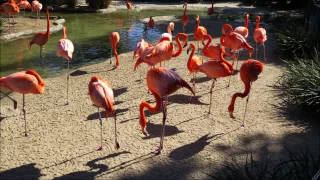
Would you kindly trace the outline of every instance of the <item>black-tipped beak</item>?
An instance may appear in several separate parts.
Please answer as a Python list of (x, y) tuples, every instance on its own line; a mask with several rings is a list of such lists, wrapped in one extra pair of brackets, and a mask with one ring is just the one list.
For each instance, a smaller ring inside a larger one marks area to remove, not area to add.
[(205, 44), (202, 40), (202, 45), (205, 46)]
[(173, 30), (170, 32), (173, 33), (175, 31)]
[(187, 55), (189, 53), (189, 49), (187, 49)]
[(148, 135), (145, 131), (143, 134), (147, 137)]
[(14, 101), (14, 109), (17, 109), (17, 101)]
[(183, 48), (185, 48), (187, 45), (188, 44), (184, 44)]

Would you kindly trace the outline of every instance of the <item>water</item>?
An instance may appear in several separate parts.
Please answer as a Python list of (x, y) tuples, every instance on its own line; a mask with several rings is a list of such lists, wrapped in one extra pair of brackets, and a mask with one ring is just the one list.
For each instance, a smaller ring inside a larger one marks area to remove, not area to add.
[[(70, 65), (72, 69), (78, 68), (90, 64), (101, 62), (110, 57), (110, 52), (111, 46), (109, 40), (109, 34), (113, 31), (118, 31), (120, 35), (120, 41), (117, 46), (117, 53), (122, 53), (134, 50), (137, 43), (143, 38), (148, 42), (154, 44), (166, 30), (166, 28), (160, 29), (156, 27), (153, 29), (149, 29), (146, 24), (140, 23), (139, 19), (155, 16), (182, 15), (183, 10), (174, 11), (147, 10), (136, 12), (118, 11), (114, 13), (105, 14), (89, 13), (73, 14), (50, 12), (50, 16), (62, 16), (66, 21), (64, 25), (67, 27), (67, 37), (73, 42), (75, 49)], [(45, 61), (42, 64), (39, 55), (40, 48), (35, 43), (29, 51), (28, 44), (32, 39), (34, 35), (9, 42), (0, 42), (1, 50), (1, 70), (0, 75), (2, 77), (15, 72), (30, 69), (34, 69), (43, 77), (52, 77), (66, 72), (67, 66), (66, 60), (56, 56), (56, 45), (62, 35), (61, 31), (51, 34), (49, 40), (44, 47), (43, 53)], [(189, 13), (190, 16), (197, 14), (205, 16), (206, 12), (195, 12)]]

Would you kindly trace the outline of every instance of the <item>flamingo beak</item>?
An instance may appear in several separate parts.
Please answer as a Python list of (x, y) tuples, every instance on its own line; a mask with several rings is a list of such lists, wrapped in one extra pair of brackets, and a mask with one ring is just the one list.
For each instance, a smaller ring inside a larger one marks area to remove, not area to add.
[(203, 42), (202, 40), (202, 45), (205, 46), (204, 40)]
[(187, 49), (187, 55), (189, 53), (189, 49)]
[(183, 47), (184, 49), (187, 45), (187, 44), (186, 42)]

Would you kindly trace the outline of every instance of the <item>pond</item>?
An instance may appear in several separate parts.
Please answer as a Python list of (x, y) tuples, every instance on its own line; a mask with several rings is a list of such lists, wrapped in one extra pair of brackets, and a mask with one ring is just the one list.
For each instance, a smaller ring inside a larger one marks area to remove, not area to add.
[[(72, 69), (78, 68), (89, 64), (101, 62), (110, 57), (110, 52), (111, 46), (109, 42), (109, 34), (113, 31), (118, 31), (120, 35), (120, 41), (117, 47), (118, 54), (134, 50), (137, 43), (143, 38), (148, 42), (154, 44), (166, 30), (166, 28), (160, 29), (156, 27), (153, 29), (149, 29), (146, 24), (139, 22), (139, 19), (155, 16), (182, 15), (183, 10), (176, 11), (160, 10), (147, 10), (136, 12), (119, 11), (107, 14), (89, 13), (81, 13), (77, 14), (54, 12), (50, 12), (50, 16), (62, 16), (66, 21), (64, 25), (67, 27), (67, 35), (68, 39), (72, 40), (75, 47), (75, 51), (70, 65)], [(1, 49), (1, 77), (19, 71), (30, 69), (34, 69), (43, 77), (49, 77), (56, 76), (62, 73), (66, 73), (67, 68), (66, 64), (66, 60), (56, 56), (56, 45), (62, 35), (61, 31), (51, 34), (50, 39), (44, 47), (43, 53), (44, 57), (44, 63), (42, 63), (39, 54), (39, 46), (35, 44), (28, 51), (28, 43), (32, 40), (33, 36), (26, 37), (13, 41), (0, 43)], [(206, 16), (206, 12), (189, 11), (190, 16), (197, 14), (201, 16)]]

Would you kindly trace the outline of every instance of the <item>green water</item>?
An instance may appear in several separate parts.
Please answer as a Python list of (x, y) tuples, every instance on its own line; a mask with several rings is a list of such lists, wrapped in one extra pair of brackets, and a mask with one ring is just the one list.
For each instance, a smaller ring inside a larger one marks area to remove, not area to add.
[[(107, 14), (89, 13), (70, 14), (55, 12), (50, 12), (50, 16), (62, 16), (66, 21), (64, 25), (67, 27), (67, 37), (73, 42), (75, 49), (70, 65), (72, 69), (78, 68), (89, 64), (101, 62), (110, 56), (110, 51), (109, 34), (113, 31), (118, 31), (120, 35), (120, 41), (117, 47), (118, 54), (134, 50), (138, 41), (143, 38), (150, 43), (155, 43), (166, 30), (165, 28), (161, 29), (157, 27), (150, 29), (144, 24), (139, 22), (138, 19), (147, 18), (151, 16), (162, 16), (177, 15), (181, 16), (183, 11), (153, 10), (143, 10), (145, 11), (135, 12), (119, 11)], [(32, 39), (34, 35), (13, 41), (0, 43), (1, 49), (1, 77), (19, 71), (30, 69), (34, 69), (43, 77), (52, 77), (66, 72), (67, 68), (67, 64), (65, 60), (56, 56), (56, 45), (61, 37), (61, 31), (51, 34), (50, 38), (44, 47), (43, 53), (44, 57), (44, 63), (42, 63), (39, 54), (39, 46), (35, 44), (28, 51), (28, 44)], [(201, 16), (206, 16), (206, 12), (201, 12), (193, 11), (187, 14), (191, 16), (197, 14)]]

